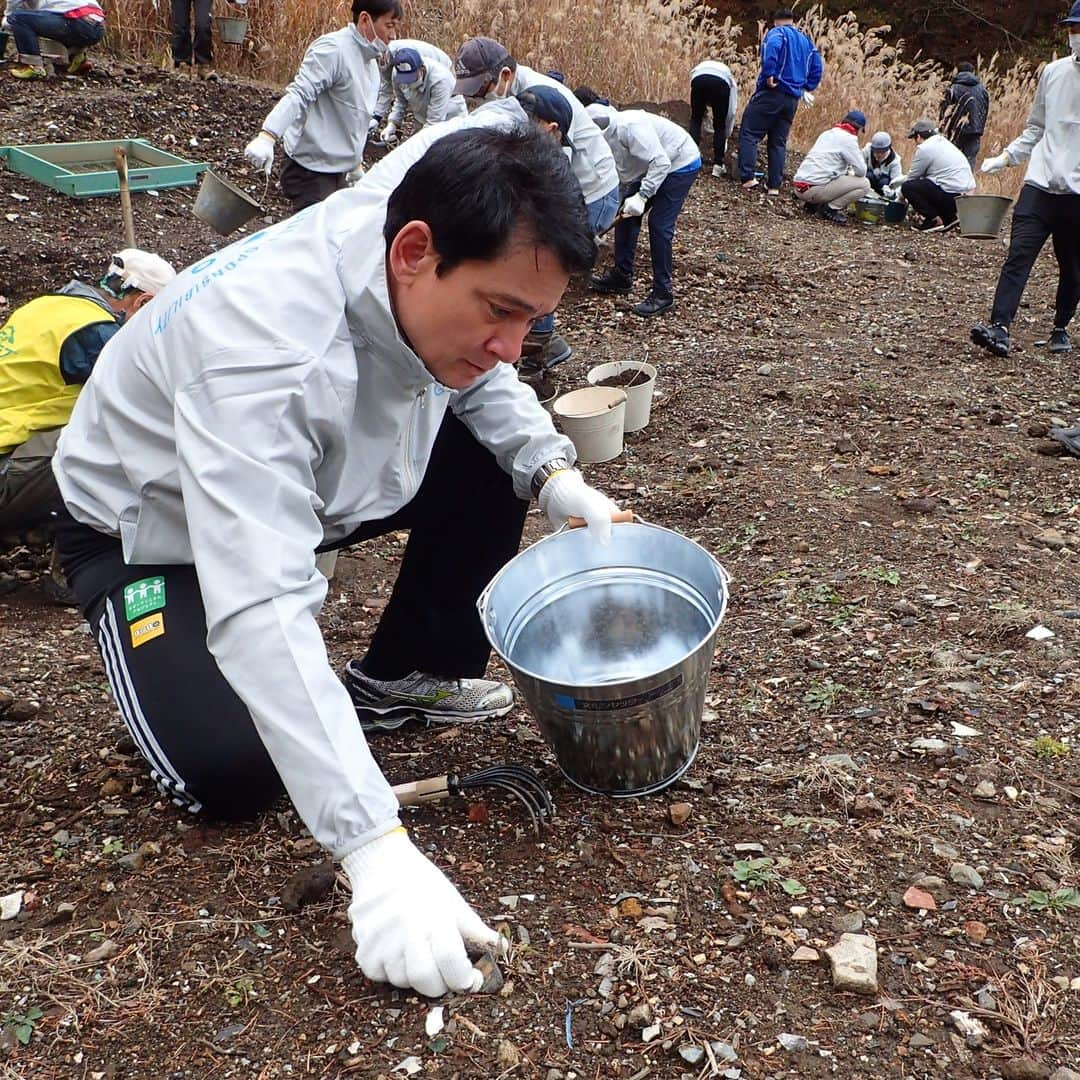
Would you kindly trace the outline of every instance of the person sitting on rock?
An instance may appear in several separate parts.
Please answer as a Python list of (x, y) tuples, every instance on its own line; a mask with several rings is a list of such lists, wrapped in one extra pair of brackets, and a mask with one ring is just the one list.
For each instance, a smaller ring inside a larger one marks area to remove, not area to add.
[(895, 150), (889, 132), (879, 131), (873, 135), (870, 143), (863, 147), (863, 155), (866, 167), (866, 177), (873, 191), (880, 196), (891, 197), (896, 186), (902, 175), (902, 160)]
[(75, 279), (54, 293), (41, 296), (15, 309), (0, 329), (0, 536), (13, 541), (30, 531), (49, 524), (62, 503), (52, 469), (52, 461), (61, 432), (106, 343), (161, 288), (176, 275), (174, 269), (159, 256), (137, 249), (126, 249), (115, 255), (97, 288)]
[(648, 232), (652, 267), (652, 285), (649, 295), (632, 309), (636, 315), (648, 318), (673, 308), (674, 300), (672, 285), (673, 244), (676, 222), (692, 185), (701, 170), (701, 157), (696, 143), (683, 128), (663, 116), (641, 110), (620, 110), (594, 103), (587, 110), (612, 150), (618, 171), (622, 204), (615, 232), (613, 269), (604, 274), (592, 277), (590, 285), (597, 292), (623, 295), (631, 290), (636, 247), (644, 213), (649, 210)]
[(860, 110), (850, 110), (839, 123), (823, 132), (817, 139), (803, 160), (793, 179), (795, 194), (808, 212), (835, 224), (847, 224), (844, 207), (870, 193), (871, 185), (866, 176), (866, 163), (857, 138), (866, 128), (866, 117)]
[(908, 173), (899, 179), (902, 195), (916, 212), (923, 216), (919, 231), (934, 232), (949, 229), (957, 223), (956, 197), (974, 189), (975, 181), (971, 168), (963, 152), (944, 136), (940, 134), (932, 121), (924, 119), (915, 122), (908, 136), (915, 141), (917, 148)]
[(100, 42), (104, 35), (106, 22), (104, 12), (96, 0), (36, 0), (34, 7), (22, 6), (8, 10), (7, 21), (15, 41), (20, 63), (11, 69), (11, 76), (20, 79), (46, 78), (48, 74), (42, 57), (40, 37), (50, 39), (68, 47), (69, 56), (65, 74), (84, 74), (88, 64), (86, 50)]
[(393, 53), (392, 78), (394, 90), (394, 101), (387, 124), (380, 134), (383, 144), (390, 147), (397, 142), (399, 130), (403, 124), (407, 110), (412, 112), (417, 124), (421, 128), (467, 114), (467, 107), (463, 96), (453, 94), (455, 78), (451, 70), (434, 60), (424, 60), (418, 51), (410, 48), (398, 48)]

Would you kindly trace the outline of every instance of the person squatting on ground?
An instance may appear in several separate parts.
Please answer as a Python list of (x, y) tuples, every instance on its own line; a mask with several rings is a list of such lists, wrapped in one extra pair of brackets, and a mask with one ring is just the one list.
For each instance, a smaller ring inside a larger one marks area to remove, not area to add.
[(876, 195), (886, 197), (893, 197), (902, 176), (902, 160), (895, 150), (891, 137), (888, 132), (881, 131), (874, 134), (870, 141), (862, 150), (866, 171), (866, 177)]
[(387, 124), (379, 136), (384, 145), (391, 146), (397, 142), (399, 130), (404, 123), (407, 109), (412, 112), (417, 124), (421, 128), (467, 114), (467, 107), (463, 96), (453, 94), (455, 79), (451, 69), (433, 60), (424, 60), (418, 51), (411, 48), (398, 48), (393, 51), (391, 66), (394, 101)]
[(747, 190), (758, 186), (755, 174), (759, 142), (767, 138), (767, 189), (769, 194), (779, 194), (785, 165), (787, 138), (800, 101), (806, 93), (808, 104), (812, 104), (812, 92), (819, 86), (823, 73), (822, 60), (817, 48), (805, 32), (795, 26), (793, 12), (785, 7), (774, 12), (773, 27), (766, 33), (761, 46), (761, 66), (754, 94), (745, 107), (740, 125), (739, 144), (739, 178)]
[[(502, 44), (490, 38), (476, 36), (463, 43), (455, 56), (454, 70), (457, 80), (454, 92), (469, 98), (489, 100), (517, 96), (523, 91), (541, 85), (557, 89), (571, 106), (574, 117), (568, 140), (573, 146), (569, 163), (582, 191), (590, 224), (595, 234), (601, 233), (613, 223), (619, 207), (619, 185), (616, 167), (607, 143), (579, 101), (565, 85), (516, 61)], [(571, 346), (554, 329), (555, 321), (553, 313), (538, 320), (526, 340), (524, 358), (539, 368), (550, 368), (572, 356)]]
[[(52, 461), (59, 436), (105, 344), (158, 291), (176, 275), (172, 267), (158, 256), (138, 249), (126, 249), (114, 255), (97, 289), (74, 278), (55, 293), (43, 295), (15, 309), (0, 329), (0, 536), (15, 538), (49, 522), (62, 504), (52, 470)], [(55, 589), (49, 595), (58, 599)]]
[(387, 51), (379, 58), (380, 85), (373, 116), (369, 130), (369, 137), (377, 141), (378, 133), (389, 116), (394, 100), (393, 68), (394, 58), (397, 50), (407, 48), (412, 49), (419, 53), (423, 61), (435, 61), (452, 72), (453, 62), (448, 54), (436, 46), (418, 39), (404, 39), (398, 38), (388, 43)]
[[(68, 512), (56, 529), (61, 562), (99, 645), (118, 707), (164, 793), (191, 810), (251, 815), (286, 790), (311, 833), (341, 861), (354, 894), (349, 908), (358, 964), (367, 976), (431, 995), (479, 988), (465, 944), (492, 948), (499, 940), (401, 829), (396, 799), (370, 753), (357, 715), (419, 714), (442, 721), (503, 715), (513, 704), (509, 687), (482, 679), (490, 651), (474, 603), (484, 585), (517, 551), (531, 494), (555, 526), (583, 516), (597, 542), (607, 542), (615, 505), (573, 470), (574, 450), (512, 368), (532, 320), (556, 307), (571, 274), (587, 272), (596, 257), (592, 229), (565, 156), (540, 132), (466, 130), (439, 136), (390, 195), (363, 183), (191, 266), (109, 347), (60, 441), (54, 469)], [(411, 530), (399, 576), (364, 659), (349, 663), (346, 688), (331, 669), (316, 619), (328, 586), (315, 564), (316, 552), (401, 529)]]
[(915, 122), (908, 136), (916, 142), (916, 149), (908, 173), (900, 179), (900, 189), (904, 198), (924, 219), (919, 227), (921, 231), (934, 232), (949, 228), (957, 222), (956, 198), (974, 189), (975, 181), (968, 161), (961, 151), (943, 135), (939, 134), (932, 121), (924, 119)]
[(719, 178), (727, 175), (726, 156), (727, 140), (731, 137), (738, 105), (738, 91), (737, 84), (728, 66), (717, 60), (704, 60), (690, 71), (690, 111), (689, 132), (695, 144), (700, 148), (703, 123), (707, 109), (711, 111), (713, 160), (712, 177)]
[(21, 79), (46, 78), (48, 73), (43, 62), (39, 38), (43, 37), (66, 46), (68, 50), (68, 62), (64, 73), (71, 75), (82, 74), (90, 67), (85, 51), (99, 42), (105, 34), (106, 21), (104, 11), (95, 0), (36, 0), (32, 6), (22, 0), (15, 5), (9, 1), (6, 19), (15, 43), (20, 62), (11, 69), (11, 76)]
[(845, 206), (871, 193), (871, 183), (866, 177), (866, 162), (857, 138), (866, 129), (866, 117), (860, 110), (850, 110), (841, 122), (821, 133), (803, 160), (793, 179), (795, 194), (807, 211), (836, 224), (846, 224)]
[(939, 117), (943, 134), (960, 149), (974, 170), (983, 132), (988, 118), (990, 102), (988, 91), (975, 73), (974, 66), (969, 62), (960, 63), (940, 106)]
[(672, 284), (674, 233), (677, 219), (691, 187), (702, 166), (697, 144), (682, 127), (662, 116), (641, 110), (619, 110), (595, 103), (587, 108), (611, 149), (618, 169), (623, 201), (615, 229), (613, 270), (591, 278), (590, 287), (601, 293), (626, 294), (631, 290), (636, 249), (644, 213), (648, 210), (648, 228), (653, 283), (649, 295), (632, 309), (638, 316), (649, 317), (671, 309), (674, 303)]
[(1032, 268), (1047, 239), (1051, 237), (1059, 269), (1054, 321), (1048, 344), (1051, 352), (1067, 352), (1073, 348), (1067, 331), (1080, 299), (1080, 0), (1075, 0), (1068, 15), (1060, 22), (1068, 34), (1070, 55), (1049, 63), (1042, 72), (1025, 130), (998, 156), (985, 160), (981, 171), (993, 174), (1030, 158), (1024, 184), (1013, 211), (1009, 252), (999, 277), (988, 325), (979, 323), (970, 331), (973, 342), (999, 356), (1009, 356), (1009, 332)]
[(245, 158), (256, 168), (270, 175), (276, 142), (281, 141), (286, 155), (279, 183), (295, 214), (347, 186), (351, 172), (362, 168), (363, 153), (380, 88), (379, 58), (384, 54), (402, 16), (399, 0), (352, 0), (352, 24), (317, 39), (307, 48), (298, 73), (264, 121), (261, 132), (245, 147)]

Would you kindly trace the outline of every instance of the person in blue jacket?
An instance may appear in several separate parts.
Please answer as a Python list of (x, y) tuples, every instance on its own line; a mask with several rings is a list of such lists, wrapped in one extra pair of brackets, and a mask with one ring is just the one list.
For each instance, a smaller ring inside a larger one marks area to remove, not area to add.
[(746, 106), (740, 126), (739, 143), (739, 174), (744, 189), (751, 190), (759, 185), (754, 176), (759, 142), (767, 137), (768, 174), (767, 178), (768, 194), (779, 195), (785, 162), (787, 138), (800, 100), (804, 94), (813, 92), (821, 82), (823, 68), (821, 56), (809, 36), (794, 25), (794, 15), (790, 8), (780, 8), (773, 14), (773, 26), (766, 34), (761, 45), (761, 68), (754, 94)]

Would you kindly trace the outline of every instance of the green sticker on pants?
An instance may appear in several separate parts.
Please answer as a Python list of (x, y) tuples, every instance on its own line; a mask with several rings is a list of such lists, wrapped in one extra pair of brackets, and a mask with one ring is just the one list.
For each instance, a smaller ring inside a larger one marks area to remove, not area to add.
[(165, 579), (161, 576), (138, 580), (128, 585), (124, 589), (125, 618), (130, 622), (148, 613), (164, 608), (166, 603)]

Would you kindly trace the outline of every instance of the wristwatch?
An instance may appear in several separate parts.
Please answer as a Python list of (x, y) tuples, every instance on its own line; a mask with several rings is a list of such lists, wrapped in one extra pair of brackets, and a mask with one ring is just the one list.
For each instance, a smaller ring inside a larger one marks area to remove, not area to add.
[(558, 457), (543, 464), (537, 468), (532, 477), (530, 486), (533, 497), (537, 499), (542, 488), (549, 478), (557, 472), (565, 471), (572, 468), (566, 458)]

